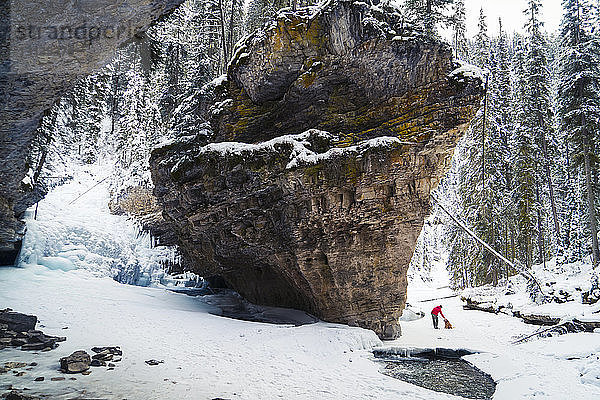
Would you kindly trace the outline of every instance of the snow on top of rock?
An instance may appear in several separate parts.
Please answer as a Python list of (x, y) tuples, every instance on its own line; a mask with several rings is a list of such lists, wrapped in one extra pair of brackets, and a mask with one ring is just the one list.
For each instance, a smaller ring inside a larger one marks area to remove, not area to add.
[(416, 38), (413, 36), (399, 36), (397, 35), (392, 38), (392, 41), (408, 41), (413, 40)]
[[(303, 133), (294, 135), (286, 135), (275, 138), (268, 141), (255, 144), (242, 143), (238, 142), (227, 142), (211, 143), (199, 149), (199, 154), (211, 152), (219, 153), (224, 156), (230, 155), (247, 156), (260, 152), (279, 152), (282, 146), (288, 146), (292, 149), (289, 154), (289, 161), (286, 166), (286, 169), (296, 168), (301, 166), (315, 164), (342, 154), (353, 153), (361, 154), (371, 148), (384, 147), (389, 147), (405, 143), (394, 137), (379, 137), (364, 141), (356, 145), (347, 147), (337, 147), (331, 148), (323, 153), (317, 153), (311, 149), (312, 145), (310, 140), (316, 137), (320, 137), (331, 142), (335, 137), (328, 132), (312, 129)], [(174, 171), (178, 169), (179, 163), (173, 167)]]
[(33, 180), (33, 178), (34, 174), (32, 169), (30, 167), (28, 171), (28, 172), (22, 180), (21, 183), (27, 188), (32, 189), (34, 185)]
[(229, 98), (226, 99), (222, 101), (218, 102), (217, 102), (210, 108), (210, 112), (215, 116), (219, 114), (225, 110), (225, 108), (230, 107), (233, 105), (233, 99)]
[(460, 60), (457, 60), (460, 66), (452, 71), (449, 76), (461, 80), (462, 77), (473, 78), (483, 81), (486, 74), (486, 71), (474, 65), (465, 62)]
[(221, 85), (227, 81), (227, 74), (222, 74), (211, 81), (203, 85), (200, 91), (204, 93), (210, 91), (215, 88)]
[(191, 141), (197, 136), (193, 135), (189, 135), (187, 136), (183, 136), (175, 138), (168, 138), (162, 141), (152, 148), (152, 151), (156, 150), (161, 148), (170, 146), (176, 143), (186, 143)]
[(294, 135), (286, 135), (275, 138), (268, 141), (255, 144), (242, 143), (238, 142), (227, 142), (211, 143), (199, 149), (199, 154), (210, 152), (216, 152), (225, 155), (250, 155), (254, 153), (266, 151), (273, 152), (277, 152), (282, 145), (291, 146), (290, 162), (286, 168), (291, 168), (296, 165), (289, 165), (297, 158), (307, 158), (317, 154), (308, 148), (312, 145), (308, 140), (311, 137), (319, 136), (327, 140), (333, 139), (333, 136), (327, 132), (312, 129), (303, 133)]

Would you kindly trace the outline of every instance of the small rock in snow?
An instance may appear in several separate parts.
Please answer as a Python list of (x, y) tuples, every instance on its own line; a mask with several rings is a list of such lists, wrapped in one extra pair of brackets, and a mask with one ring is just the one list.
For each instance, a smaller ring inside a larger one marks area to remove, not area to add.
[(89, 368), (91, 363), (91, 359), (89, 354), (83, 350), (79, 350), (71, 354), (70, 356), (61, 358), (60, 360), (61, 368), (64, 372), (69, 373), (80, 373), (86, 372)]
[(14, 369), (17, 368), (22, 368), (27, 366), (27, 364), (26, 363), (18, 362), (7, 362), (4, 364), (4, 368), (8, 370)]
[(106, 363), (103, 361), (97, 359), (93, 359), (90, 365), (90, 366), (95, 367), (106, 366)]

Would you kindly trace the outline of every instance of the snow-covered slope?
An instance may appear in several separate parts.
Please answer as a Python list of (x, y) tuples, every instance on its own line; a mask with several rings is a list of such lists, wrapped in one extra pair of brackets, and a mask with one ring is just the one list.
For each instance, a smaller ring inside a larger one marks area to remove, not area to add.
[(514, 312), (529, 315), (533, 314), (555, 318), (565, 321), (575, 319), (597, 321), (600, 325), (600, 303), (587, 304), (600, 297), (600, 290), (592, 284), (597, 278), (597, 272), (593, 268), (589, 259), (585, 262), (580, 261), (567, 264), (557, 264), (556, 259), (552, 259), (544, 265), (533, 265), (532, 273), (540, 283), (544, 294), (551, 301), (540, 304), (533, 302), (527, 291), (527, 282), (521, 275), (512, 276), (506, 284), (496, 287), (488, 285), (481, 287), (465, 289), (461, 295), (465, 298), (510, 315)]

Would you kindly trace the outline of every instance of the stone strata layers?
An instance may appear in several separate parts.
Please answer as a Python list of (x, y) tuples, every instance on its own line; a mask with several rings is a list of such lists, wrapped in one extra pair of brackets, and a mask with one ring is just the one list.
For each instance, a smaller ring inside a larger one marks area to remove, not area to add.
[(464, 68), (456, 72), (449, 47), (403, 25), (400, 15), (391, 9), (382, 11), (362, 3), (331, 1), (321, 8), (281, 14), (265, 31), (254, 34), (239, 45), (226, 79), (215, 84), (205, 113), (211, 127), (204, 127), (196, 137), (189, 137), (155, 150), (151, 162), (156, 195), (163, 207), (165, 218), (177, 235), (184, 255), (202, 276), (221, 279), (254, 303), (301, 308), (329, 321), (366, 327), (387, 339), (399, 336), (398, 319), (406, 303), (406, 273), (423, 222), (430, 210), (429, 197), (449, 165), (456, 142), (464, 132), (479, 105), (482, 89), (480, 80)]

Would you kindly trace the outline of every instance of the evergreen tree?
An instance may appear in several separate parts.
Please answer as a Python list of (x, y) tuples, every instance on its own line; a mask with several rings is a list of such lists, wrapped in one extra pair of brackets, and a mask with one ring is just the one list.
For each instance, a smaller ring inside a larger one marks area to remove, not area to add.
[(486, 18), (484, 14), (483, 8), (481, 8), (478, 23), (478, 32), (475, 37), (474, 50), (474, 55), (472, 61), (475, 64), (481, 67), (485, 67), (488, 63), (489, 59), (489, 49), (490, 43), (489, 37), (487, 31), (487, 25)]
[(453, 23), (444, 13), (448, 6), (452, 4), (454, 0), (407, 0), (405, 3), (405, 8), (408, 14), (416, 24), (422, 27), (427, 34), (434, 37), (437, 36), (437, 30), (436, 26), (439, 24), (447, 25)]
[(561, 27), (561, 34), (563, 49), (560, 64), (560, 76), (558, 109), (562, 128), (567, 132), (573, 158), (573, 167), (577, 169), (585, 181), (583, 193), (586, 195), (582, 201), (585, 205), (594, 266), (597, 266), (600, 258), (598, 247), (597, 216), (596, 208), (599, 191), (594, 181), (598, 174), (598, 157), (596, 144), (599, 139), (600, 123), (600, 41), (594, 33), (595, 24), (593, 20), (590, 5), (586, 0), (565, 0), (563, 4), (564, 15)]
[(511, 143), (511, 164), (513, 168), (513, 187), (512, 200), (515, 207), (516, 217), (515, 230), (516, 236), (515, 247), (517, 259), (523, 260), (527, 268), (533, 264), (533, 240), (535, 232), (535, 211), (536, 207), (535, 188), (536, 180), (535, 159), (536, 151), (533, 138), (527, 124), (527, 108), (522, 100), (527, 94), (526, 62), (525, 47), (519, 39), (515, 52), (513, 63), (513, 73), (516, 78), (514, 86), (513, 98), (515, 121), (515, 130)]
[(541, 183), (545, 182), (548, 190), (555, 230), (555, 233), (558, 237), (558, 224), (552, 180), (550, 172), (550, 153), (547, 138), (548, 133), (551, 129), (552, 116), (550, 112), (550, 87), (546, 53), (546, 44), (541, 32), (542, 23), (539, 19), (541, 4), (540, 0), (528, 0), (528, 9), (524, 12), (528, 19), (525, 27), (528, 33), (525, 69), (525, 88), (523, 100), (525, 109), (524, 114), (523, 128), (528, 131), (528, 135), (533, 138), (535, 146), (534, 150), (543, 157), (537, 159), (535, 182), (536, 205), (538, 240), (538, 256), (544, 263), (546, 259), (546, 242), (543, 227), (542, 214)]
[(454, 5), (454, 10), (451, 21), (453, 29), (453, 36), (452, 41), (454, 52), (454, 56), (459, 59), (465, 59), (467, 50), (466, 27), (466, 13), (464, 0), (455, 0)]

